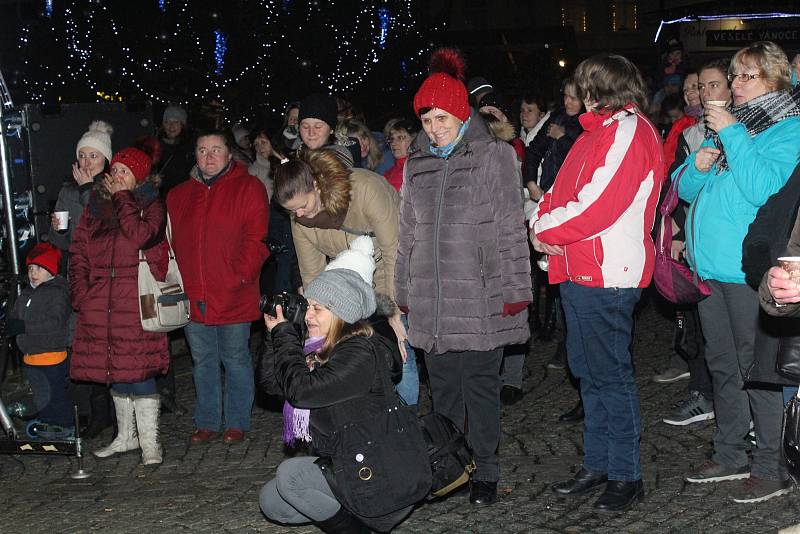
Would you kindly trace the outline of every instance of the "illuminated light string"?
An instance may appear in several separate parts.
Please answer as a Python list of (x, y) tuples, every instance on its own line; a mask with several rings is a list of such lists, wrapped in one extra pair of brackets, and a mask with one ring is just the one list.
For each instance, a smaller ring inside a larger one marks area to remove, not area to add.
[(661, 20), (653, 42), (657, 42), (662, 31), (665, 26), (678, 23), (704, 21), (715, 21), (729, 19), (749, 20), (781, 18), (791, 18), (800, 17), (800, 13), (789, 13), (776, 12), (772, 13), (754, 13), (732, 14), (708, 15), (693, 15), (667, 21)]
[(215, 36), (215, 53), (214, 51), (216, 65), (215, 74), (222, 75), (225, 64), (225, 55), (227, 51), (227, 36), (219, 30), (215, 30), (214, 34)]
[[(361, 83), (394, 37), (404, 36), (418, 39), (422, 44), (416, 53), (409, 56), (404, 69), (412, 62), (420, 64), (423, 54), (428, 51), (426, 40), (416, 28), (410, 1), (397, 2), (396, 15), (386, 6), (387, 2), (363, 4), (355, 16), (354, 23), (347, 30), (331, 25), (335, 56), (334, 64), (324, 66), (301, 56), (286, 37), (275, 26), (283, 21), (277, 0), (259, 0), (260, 15), (266, 35), (254, 62), (233, 73), (226, 71), (227, 40), (219, 28), (213, 35), (213, 63), (209, 62), (209, 50), (194, 30), (194, 18), (186, 2), (170, 2), (169, 9), (178, 13), (173, 22), (174, 32), (163, 35), (162, 39), (177, 38), (195, 34), (196, 53), (200, 62), (212, 66), (204, 76), (206, 82), (194, 94), (194, 98), (214, 96), (224, 104), (222, 90), (228, 85), (240, 82), (248, 76), (258, 72), (266, 98), (268, 98), (271, 78), (270, 51), (277, 46), (289, 51), (298, 63), (313, 68), (320, 84), (331, 92), (349, 91)], [(76, 17), (78, 2), (72, 1), (64, 8), (65, 39), (70, 72), (80, 72), (92, 94), (99, 92), (91, 68), (91, 60), (104, 55), (94, 53), (89, 36), (98, 16), (97, 24), (110, 28), (118, 41), (125, 42), (119, 26), (105, 3), (89, 2), (81, 17)], [(154, 101), (163, 102), (188, 103), (186, 99), (181, 100), (161, 95), (143, 86), (139, 78), (139, 73), (174, 72), (180, 76), (180, 67), (170, 68), (152, 59), (138, 58), (131, 46), (121, 46), (119, 56), (122, 63), (118, 68), (119, 77), (135, 91)], [(313, 2), (306, 6), (304, 15), (307, 23), (315, 22), (321, 15), (323, 2)], [(55, 85), (51, 74), (39, 90), (28, 90), (34, 100), (44, 101), (46, 91)], [(20, 49), (30, 45), (30, 33), (26, 27), (20, 39)], [(282, 5), (287, 16), (298, 6), (293, 2), (283, 0)], [(159, 8), (163, 13), (167, 8), (166, 1), (159, 1)], [(56, 74), (57, 83), (64, 87), (64, 78)], [(53, 41), (59, 39), (55, 29), (51, 27)], [(354, 46), (358, 46), (359, 54), (353, 55)], [(283, 111), (273, 107), (272, 112)], [(42, 65), (43, 70), (49, 70), (46, 65)], [(358, 57), (353, 65), (353, 56)], [(25, 59), (25, 65), (32, 64)]]
[(53, 14), (53, 0), (45, 0), (44, 5), (44, 12), (46, 17), (51, 18), (52, 18)]

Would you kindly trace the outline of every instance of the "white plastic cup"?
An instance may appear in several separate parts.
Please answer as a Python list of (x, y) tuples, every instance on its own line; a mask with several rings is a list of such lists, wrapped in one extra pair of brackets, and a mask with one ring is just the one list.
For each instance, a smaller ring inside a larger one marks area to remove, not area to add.
[(727, 106), (727, 101), (723, 100), (706, 100), (705, 103), (706, 105), (710, 105), (724, 108), (725, 107)]
[(58, 211), (54, 213), (58, 224), (56, 229), (59, 231), (66, 231), (69, 227), (69, 211)]

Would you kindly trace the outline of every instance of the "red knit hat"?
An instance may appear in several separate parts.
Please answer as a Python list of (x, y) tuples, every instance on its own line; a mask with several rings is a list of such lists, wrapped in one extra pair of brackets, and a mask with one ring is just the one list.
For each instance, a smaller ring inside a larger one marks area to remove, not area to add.
[(26, 258), (26, 267), (33, 264), (39, 266), (45, 269), (53, 275), (57, 275), (59, 271), (59, 265), (61, 257), (61, 251), (50, 243), (42, 242), (36, 245), (28, 254)]
[(465, 68), (464, 61), (459, 52), (451, 48), (440, 48), (433, 53), (430, 63), (430, 69), (431, 75), (425, 80), (416, 94), (413, 103), (415, 112), (419, 117), (421, 108), (439, 108), (451, 114), (463, 122), (470, 117), (470, 109), (467, 90), (462, 81)]
[(151, 158), (144, 152), (136, 148), (130, 147), (117, 152), (112, 158), (110, 166), (113, 167), (114, 163), (119, 163), (123, 164), (129, 168), (135, 177), (137, 182), (142, 182), (149, 176), (152, 164)]

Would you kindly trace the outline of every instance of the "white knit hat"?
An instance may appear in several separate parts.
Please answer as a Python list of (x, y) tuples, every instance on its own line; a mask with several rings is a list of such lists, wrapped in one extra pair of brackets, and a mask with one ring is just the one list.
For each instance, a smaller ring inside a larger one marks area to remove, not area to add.
[(76, 146), (76, 158), (79, 158), (79, 150), (82, 148), (92, 148), (97, 150), (105, 157), (107, 161), (111, 161), (113, 152), (110, 137), (113, 132), (112, 126), (106, 122), (98, 120), (91, 123), (87, 132), (81, 137)]
[(375, 262), (373, 258), (374, 247), (372, 239), (367, 236), (360, 236), (349, 244), (349, 249), (340, 253), (326, 266), (325, 270), (338, 269), (348, 269), (357, 272), (368, 285), (372, 286), (373, 282), (373, 275), (375, 268)]

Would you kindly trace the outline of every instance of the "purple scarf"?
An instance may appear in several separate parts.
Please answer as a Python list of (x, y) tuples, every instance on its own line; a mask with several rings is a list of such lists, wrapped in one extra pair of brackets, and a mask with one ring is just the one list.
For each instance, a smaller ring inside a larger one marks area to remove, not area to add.
[[(283, 439), (284, 443), (291, 446), (296, 442), (311, 442), (311, 437), (309, 431), (309, 424), (310, 410), (306, 409), (296, 408), (286, 401), (283, 407), (283, 418), (284, 422)], [(318, 351), (323, 345), (325, 337), (313, 337), (307, 339), (304, 345), (304, 354), (307, 354)]]

